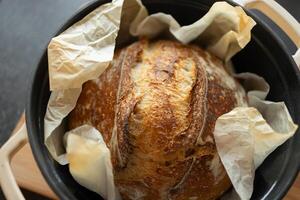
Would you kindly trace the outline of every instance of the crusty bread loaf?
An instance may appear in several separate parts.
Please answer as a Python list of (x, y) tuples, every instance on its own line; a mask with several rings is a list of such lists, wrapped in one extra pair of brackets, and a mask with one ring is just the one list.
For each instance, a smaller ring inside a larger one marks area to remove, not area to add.
[(167, 199), (181, 200), (190, 199), (212, 200), (221, 196), (232, 185), (219, 159), (214, 142), (213, 132), (216, 119), (221, 115), (232, 110), (235, 106), (243, 106), (247, 104), (245, 94), (242, 88), (225, 70), (221, 61), (198, 47), (191, 45), (184, 45), (176, 42), (163, 40), (152, 42), (141, 40), (119, 51), (110, 67), (96, 80), (88, 81), (83, 85), (83, 89), (76, 106), (69, 116), (69, 128), (73, 129), (84, 124), (89, 124), (97, 128), (102, 134), (106, 143), (111, 151), (115, 182), (123, 198), (128, 199), (162, 200)]

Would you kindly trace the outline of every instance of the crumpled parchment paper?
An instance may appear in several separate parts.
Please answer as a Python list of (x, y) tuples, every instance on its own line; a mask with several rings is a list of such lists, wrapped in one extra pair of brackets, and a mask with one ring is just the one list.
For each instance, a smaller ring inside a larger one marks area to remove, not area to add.
[(98, 130), (91, 126), (87, 125), (84, 125), (69, 132), (65, 135), (67, 144), (66, 145), (66, 152), (67, 158), (69, 165), (70, 172), (76, 181), (80, 184), (88, 188), (93, 191), (97, 192), (107, 199), (121, 199), (119, 194), (114, 184), (112, 165), (110, 156), (110, 152), (105, 143), (101, 135)]
[(214, 133), (215, 142), (217, 147), (218, 153), (223, 164), (237, 194), (232, 193), (224, 198), (229, 200), (238, 199), (246, 200), (251, 198), (253, 190), (253, 183), (255, 174), (255, 170), (264, 160), (269, 154), (288, 139), (293, 136), (298, 126), (294, 124), (286, 107), (283, 102), (276, 103), (264, 100), (269, 92), (269, 86), (264, 79), (254, 74), (248, 73), (237, 74), (235, 78), (239, 79), (247, 93), (249, 107), (238, 107), (227, 113), (219, 117), (216, 122)]
[[(66, 132), (64, 120), (74, 107), (81, 91), (82, 84), (88, 80), (97, 78), (106, 68), (112, 59), (117, 39), (120, 44), (133, 40), (134, 36), (146, 36), (150, 38), (154, 38), (164, 32), (164, 36), (171, 39), (175, 39), (183, 43), (193, 42), (198, 44), (227, 62), (250, 41), (250, 32), (255, 23), (240, 7), (233, 7), (224, 2), (218, 2), (214, 4), (206, 15), (191, 25), (181, 27), (172, 16), (162, 13), (158, 13), (148, 16), (148, 12), (139, 0), (113, 0), (112, 2), (102, 5), (58, 36), (53, 38), (48, 47), (49, 74), (51, 95), (49, 100), (45, 117), (45, 143), (53, 158), (61, 164), (69, 164), (70, 173), (78, 183), (99, 194), (104, 198), (110, 200), (117, 200), (121, 198), (114, 184), (109, 150), (103, 140), (100, 132), (93, 127), (85, 125)], [(296, 127), (293, 123), (284, 104), (277, 104), (263, 100), (268, 91), (264, 81), (252, 85), (251, 76), (249, 74), (239, 78), (245, 79), (244, 83), (252, 106), (257, 108), (237, 108), (219, 118), (216, 127), (215, 136), (218, 150), (222, 161), (237, 192), (242, 199), (249, 198), (252, 192), (252, 186), (254, 169), (262, 162), (267, 155), (294, 133)], [(239, 130), (245, 130), (236, 133), (247, 135), (249, 146), (254, 151), (247, 152), (242, 159), (254, 160), (245, 166), (230, 162), (235, 155), (230, 153), (236, 153), (242, 144), (236, 140), (237, 144), (234, 151), (224, 151), (233, 144), (224, 143), (224, 138), (232, 137), (230, 127)], [(279, 119), (283, 122), (273, 124), (273, 120)], [(234, 121), (238, 122), (234, 126), (228, 125)], [(255, 126), (261, 123), (265, 126)]]

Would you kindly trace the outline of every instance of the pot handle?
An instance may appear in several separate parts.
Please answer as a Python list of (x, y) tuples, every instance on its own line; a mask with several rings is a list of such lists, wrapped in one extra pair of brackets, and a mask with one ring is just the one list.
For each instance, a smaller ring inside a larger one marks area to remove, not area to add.
[(300, 25), (299, 23), (290, 13), (274, 0), (233, 0), (233, 1), (242, 6), (248, 9), (256, 9), (262, 12), (276, 23), (287, 34), (297, 47), (298, 49), (294, 55), (293, 56), (294, 60), (300, 69)]
[(0, 149), (0, 179), (1, 187), (7, 200), (25, 200), (25, 199), (13, 175), (11, 167), (10, 162), (12, 158), (27, 142), (27, 134), (26, 123), (23, 123), (20, 129), (8, 139), (8, 140)]

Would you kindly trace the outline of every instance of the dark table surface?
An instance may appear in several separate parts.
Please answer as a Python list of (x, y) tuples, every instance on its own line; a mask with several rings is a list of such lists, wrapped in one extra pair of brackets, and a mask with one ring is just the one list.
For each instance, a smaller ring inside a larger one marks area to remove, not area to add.
[[(32, 76), (36, 68), (39, 59), (51, 38), (65, 21), (71, 16), (82, 6), (91, 0), (0, 0), (0, 81), (1, 85), (0, 90), (0, 146), (6, 141), (24, 109)], [(300, 0), (276, 0), (281, 4), (293, 15), (300, 21)], [(284, 42), (289, 48), (291, 52), (295, 52), (295, 47), (277, 27), (271, 24), (272, 28), (279, 34)], [(25, 190), (25, 196), (29, 199), (45, 199)], [(4, 198), (0, 192), (0, 200)]]

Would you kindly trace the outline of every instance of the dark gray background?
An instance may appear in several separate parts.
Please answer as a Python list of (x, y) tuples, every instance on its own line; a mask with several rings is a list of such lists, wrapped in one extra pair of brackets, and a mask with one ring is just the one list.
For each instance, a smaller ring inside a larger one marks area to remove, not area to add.
[[(92, 0), (0, 0), (0, 146), (6, 141), (23, 111), (29, 88), (29, 84), (37, 65), (38, 60), (46, 47), (51, 38), (65, 21), (71, 16), (82, 6)], [(300, 0), (276, 0), (281, 4), (300, 21)], [(291, 52), (295, 51), (295, 47), (286, 38), (282, 32), (272, 25), (271, 25), (281, 36), (286, 45), (289, 47)], [(25, 190), (26, 199), (45, 199), (26, 191)], [(5, 198), (0, 193), (0, 200)]]

